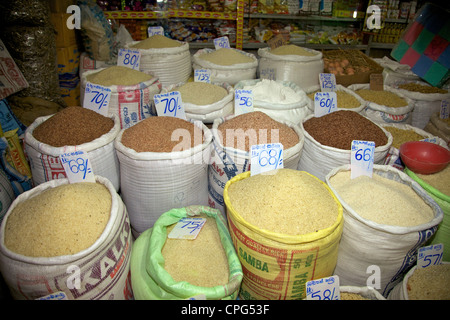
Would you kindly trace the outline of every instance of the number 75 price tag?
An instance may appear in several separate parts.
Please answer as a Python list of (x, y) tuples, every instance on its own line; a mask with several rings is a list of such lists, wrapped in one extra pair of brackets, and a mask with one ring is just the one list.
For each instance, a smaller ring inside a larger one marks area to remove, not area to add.
[(187, 218), (181, 218), (178, 222), (168, 235), (168, 238), (176, 239), (180, 239), (193, 240), (195, 239), (206, 222), (206, 218), (200, 218), (191, 217)]
[(373, 169), (374, 155), (375, 143), (371, 141), (365, 141), (353, 140), (351, 147), (351, 179), (355, 178), (359, 176), (364, 175), (372, 177)]
[(87, 82), (85, 90), (83, 103), (83, 107), (94, 111), (105, 116), (108, 116), (109, 108), (109, 102), (111, 95), (111, 89), (98, 85)]

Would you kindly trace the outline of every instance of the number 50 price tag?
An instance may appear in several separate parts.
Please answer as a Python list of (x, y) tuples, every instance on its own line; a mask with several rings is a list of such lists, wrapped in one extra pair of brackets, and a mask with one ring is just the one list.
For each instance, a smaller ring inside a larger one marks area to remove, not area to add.
[(351, 179), (355, 178), (361, 175), (372, 177), (373, 169), (374, 155), (375, 143), (371, 141), (365, 141), (353, 140), (351, 147)]

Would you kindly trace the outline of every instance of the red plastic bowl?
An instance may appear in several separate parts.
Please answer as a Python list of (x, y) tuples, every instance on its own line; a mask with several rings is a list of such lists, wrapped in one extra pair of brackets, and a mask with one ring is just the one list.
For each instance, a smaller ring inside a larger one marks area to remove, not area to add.
[(438, 172), (444, 169), (450, 163), (450, 151), (443, 147), (433, 143), (422, 141), (411, 141), (402, 144), (400, 147), (400, 155), (401, 159), (407, 168), (416, 173), (423, 174), (430, 174)]

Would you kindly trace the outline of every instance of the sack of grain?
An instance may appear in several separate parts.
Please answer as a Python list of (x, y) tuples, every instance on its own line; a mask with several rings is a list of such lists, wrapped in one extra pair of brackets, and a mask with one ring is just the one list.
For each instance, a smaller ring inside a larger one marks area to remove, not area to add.
[[(337, 84), (335, 90), (337, 97), (337, 110), (350, 110), (355, 111), (360, 113), (364, 110), (366, 103), (364, 100), (350, 89), (341, 85)], [(308, 106), (310, 113), (314, 113), (315, 106), (314, 103), (314, 95), (316, 92), (320, 92), (320, 86), (317, 85), (309, 88), (307, 92), (308, 102)]]
[[(270, 47), (258, 49), (259, 62), (258, 69), (259, 78), (292, 82), (296, 84), (303, 90), (308, 91), (310, 87), (319, 85), (319, 74), (324, 71), (323, 57), (321, 52), (308, 48), (303, 48), (292, 45), (286, 45), (272, 50)], [(284, 50), (284, 46), (286, 48), (286, 52), (276, 53), (280, 50)], [(298, 51), (302, 51), (301, 55)]]
[(14, 200), (5, 217), (0, 230), (0, 269), (14, 299), (37, 299), (53, 293), (63, 292), (69, 300), (120, 300), (133, 298), (130, 280), (130, 268), (132, 237), (126, 208), (110, 181), (100, 176), (95, 176), (96, 183), (78, 183), (70, 184), (67, 179), (57, 179), (42, 184), (22, 194)]
[(450, 166), (448, 166), (443, 170), (436, 173), (427, 175), (417, 174), (406, 168), (405, 168), (404, 172), (415, 181), (433, 198), (443, 211), (444, 216), (442, 221), (429, 244), (433, 244), (444, 243), (443, 261), (450, 261), (450, 187), (449, 183), (450, 179)]
[(425, 127), (424, 130), (431, 133), (432, 134), (441, 138), (445, 141), (446, 141), (447, 145), (450, 146), (450, 120), (448, 119), (441, 119), (440, 116), (440, 112), (437, 112), (432, 114), (429, 121)]
[(224, 192), (230, 234), (244, 271), (244, 277), (241, 287), (240, 298), (247, 300), (285, 300), (304, 299), (306, 295), (306, 281), (331, 276), (335, 267), (343, 225), (342, 207), (326, 184), (310, 174), (293, 169), (279, 169), (265, 174), (250, 176), (250, 172), (241, 173), (227, 182)]
[(388, 300), (450, 300), (450, 286), (448, 285), (450, 282), (450, 262), (443, 261), (440, 265), (433, 265), (423, 268), (419, 268), (416, 266), (410, 269), (408, 273), (404, 276), (403, 280), (394, 287), (388, 296)]
[(414, 107), (413, 101), (399, 92), (393, 92), (396, 90), (389, 86), (384, 85), (384, 90), (380, 91), (370, 90), (370, 84), (354, 84), (347, 87), (352, 90), (364, 100), (366, 101), (366, 106), (363, 112), (364, 115), (375, 122), (384, 123), (404, 123), (411, 124), (412, 120), (412, 114)]
[(153, 96), (160, 93), (161, 89), (161, 84), (157, 78), (139, 71), (124, 67), (116, 66), (106, 68), (102, 68), (85, 72), (81, 78), (80, 101), (84, 104), (84, 97), (87, 82), (95, 84), (101, 85), (111, 90), (110, 98), (108, 108), (108, 115), (116, 115), (119, 120), (120, 128), (127, 128), (142, 120), (151, 116), (156, 115), (156, 110), (154, 105)]
[(12, 203), (16, 197), (11, 183), (5, 172), (1, 169), (0, 170), (0, 225), (2, 221), (2, 220), (9, 208)]
[[(91, 110), (76, 106), (66, 108), (52, 115), (37, 118), (26, 130), (24, 141), (25, 150), (31, 167), (33, 181), (36, 186), (47, 181), (66, 177), (64, 168), (58, 157), (62, 154), (82, 150), (86, 153), (92, 167), (94, 174), (102, 176), (110, 180), (118, 192), (120, 183), (119, 164), (114, 147), (114, 141), (120, 130), (120, 124), (117, 116), (105, 117)], [(36, 128), (40, 130), (39, 140), (35, 135)], [(64, 144), (68, 141), (74, 141), (73, 144)]]
[(168, 86), (174, 84), (187, 82), (192, 72), (191, 57), (188, 42), (182, 42), (164, 37), (165, 36), (155, 35), (144, 40), (128, 43), (125, 47), (129, 49), (135, 49), (139, 51), (141, 55), (140, 62), (140, 71), (157, 77), (162, 85), (163, 86)]
[[(214, 300), (235, 300), (237, 296), (243, 275), (241, 266), (229, 234), (225, 220), (219, 211), (205, 206), (190, 206), (181, 208), (174, 208), (164, 213), (158, 218), (153, 226), (141, 234), (134, 244), (131, 260), (131, 279), (135, 300), (179, 300), (192, 298)], [(207, 218), (205, 224), (195, 240), (177, 239), (169, 239), (168, 235), (173, 226), (184, 218)]]
[(334, 168), (326, 177), (326, 182), (344, 208), (344, 228), (340, 244), (335, 274), (339, 276), (341, 285), (360, 286), (371, 286), (378, 290), (386, 298), (390, 292), (416, 262), (418, 248), (426, 243), (436, 231), (443, 218), (443, 211), (434, 200), (414, 181), (404, 173), (390, 166), (373, 164), (373, 177), (362, 176), (350, 179), (350, 164)]
[(226, 83), (214, 83), (214, 84), (202, 82), (187, 82), (169, 86), (162, 89), (161, 93), (166, 93), (172, 91), (179, 91), (180, 93), (187, 120), (198, 120), (207, 123), (212, 123), (214, 119), (231, 115), (234, 111), (234, 91), (233, 87)]
[(382, 58), (374, 58), (373, 60), (379, 64), (380, 66), (384, 68), (382, 73), (383, 77), (383, 81), (384, 85), (392, 86), (394, 87), (400, 84), (411, 82), (419, 81), (421, 79), (415, 73), (411, 71), (411, 66), (404, 64), (400, 64), (399, 62), (392, 60), (389, 57), (385, 56)]
[(197, 51), (193, 56), (193, 67), (194, 71), (198, 69), (208, 69), (211, 73), (211, 83), (227, 83), (233, 86), (241, 80), (255, 79), (258, 65), (258, 60), (255, 55), (244, 51), (232, 48), (223, 48), (216, 50), (208, 48), (204, 48)]
[(393, 141), (391, 146), (387, 154), (383, 164), (387, 165), (391, 165), (401, 170), (405, 169), (400, 157), (400, 153), (399, 149), (402, 144), (409, 141), (418, 141), (426, 139), (430, 142), (435, 143), (447, 149), (447, 143), (442, 139), (426, 131), (408, 124), (403, 124), (388, 123), (379, 125), (387, 131), (390, 132), (393, 137)]
[(252, 90), (253, 94), (253, 107), (255, 111), (260, 111), (279, 121), (288, 121), (298, 125), (309, 113), (307, 105), (307, 98), (305, 92), (293, 82), (277, 80), (261, 79), (255, 79), (253, 80), (243, 80), (238, 82), (234, 87), (235, 90), (239, 89)]
[(372, 287), (364, 286), (366, 287), (348, 286), (340, 286), (340, 300), (386, 300), (386, 298), (382, 296), (379, 292)]
[(208, 201), (208, 188), (207, 170), (212, 136), (210, 130), (202, 123), (198, 121), (193, 123), (175, 117), (150, 117), (127, 129), (122, 129), (115, 140), (115, 146), (120, 165), (120, 188), (123, 199), (129, 213), (131, 223), (134, 234), (139, 234), (151, 227), (161, 214), (173, 208), (183, 207), (196, 204), (207, 205)]
[(410, 99), (414, 107), (412, 113), (412, 117), (411, 124), (416, 127), (423, 129), (429, 121), (432, 114), (440, 111), (442, 102), (444, 100), (450, 101), (450, 91), (433, 87), (423, 82), (417, 81), (397, 85), (393, 87), (392, 91), (400, 94)]
[[(380, 126), (361, 114), (354, 111), (344, 110), (340, 110), (318, 118), (314, 117), (314, 114), (306, 117), (303, 121), (300, 126), (302, 132), (305, 137), (305, 141), (302, 154), (299, 160), (298, 169), (309, 172), (323, 181), (325, 181), (325, 176), (334, 168), (345, 164), (349, 164), (351, 160), (351, 146), (352, 140), (374, 141), (376, 143), (374, 153), (374, 163), (378, 164), (382, 164), (392, 144), (392, 135)], [(312, 120), (311, 124), (306, 121)]]
[(227, 181), (239, 174), (250, 170), (251, 160), (250, 148), (252, 144), (283, 143), (283, 164), (284, 168), (296, 169), (303, 149), (304, 138), (298, 126), (290, 122), (284, 121), (276, 121), (264, 113), (259, 111), (245, 114), (238, 116), (233, 116), (226, 119), (220, 118), (214, 121), (212, 129), (213, 139), (208, 171), (208, 200), (209, 206), (225, 212), (223, 197), (224, 188)]

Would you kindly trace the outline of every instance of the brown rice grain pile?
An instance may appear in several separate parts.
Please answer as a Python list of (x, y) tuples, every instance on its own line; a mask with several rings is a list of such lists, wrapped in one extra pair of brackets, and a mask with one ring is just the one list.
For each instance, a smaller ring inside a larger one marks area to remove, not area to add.
[(284, 168), (276, 170), (270, 174), (262, 174), (251, 176), (233, 183), (229, 186), (228, 193), (231, 206), (245, 221), (258, 228), (282, 234), (297, 235), (302, 235), (318, 231), (332, 226), (337, 219), (339, 206), (327, 188), (316, 178), (302, 171)]
[(354, 111), (346, 110), (339, 110), (320, 117), (313, 117), (303, 122), (303, 127), (315, 140), (323, 145), (345, 150), (350, 150), (353, 139), (354, 140), (373, 141), (376, 147), (386, 145), (388, 141), (388, 139), (384, 131), (378, 126), (375, 123)]
[(126, 67), (122, 66), (112, 66), (98, 72), (93, 73), (86, 76), (86, 80), (91, 83), (101, 85), (107, 87), (115, 85), (130, 86), (139, 84), (139, 83), (147, 81), (154, 77), (143, 72)]
[(290, 55), (309, 56), (313, 56), (317, 55), (317, 53), (309, 51), (303, 48), (296, 45), (290, 44), (286, 45), (284, 45), (271, 50), (270, 49), (270, 53), (277, 55)]
[(407, 101), (401, 97), (394, 93), (389, 91), (382, 91), (382, 92), (374, 90), (366, 89), (355, 90), (355, 93), (362, 97), (364, 100), (376, 103), (376, 104), (394, 108), (399, 107), (404, 107), (408, 105)]
[(450, 264), (441, 264), (439, 265), (432, 265), (425, 268), (417, 268), (408, 279), (407, 284), (408, 300), (450, 300)]
[(430, 206), (426, 204), (424, 200), (418, 196), (414, 190), (408, 185), (386, 178), (374, 173), (372, 177), (362, 176), (352, 179), (350, 170), (339, 172), (330, 179), (330, 184), (336, 191), (343, 201), (349, 205), (352, 209), (362, 217), (380, 224), (407, 227), (420, 225), (428, 222), (432, 220), (434, 216), (434, 212)]
[(130, 48), (143, 49), (165, 48), (181, 47), (182, 43), (164, 36), (162, 35), (154, 35), (150, 37), (135, 44), (130, 46)]
[[(361, 105), (360, 101), (357, 99), (352, 95), (342, 90), (336, 90), (337, 102), (337, 107), (343, 109), (351, 109), (360, 107)], [(308, 96), (314, 103), (314, 97), (315, 93), (320, 92), (318, 91), (308, 94)]]
[[(229, 273), (228, 260), (222, 244), (216, 222), (213, 218), (205, 216), (198, 216), (206, 218), (206, 222), (195, 240), (173, 239), (167, 238), (162, 250), (162, 254), (165, 262), (164, 267), (166, 271), (170, 274), (175, 281), (185, 281), (191, 284), (202, 287), (210, 287), (222, 285), (226, 285), (229, 280)], [(173, 225), (167, 228), (168, 235), (175, 225)]]
[(62, 185), (46, 190), (35, 196), (17, 204), (7, 219), (5, 229), (5, 246), (16, 253), (31, 257), (50, 257), (74, 254), (90, 247), (100, 236), (103, 232), (110, 217), (112, 199), (109, 191), (104, 185), (97, 183), (82, 182)]
[(383, 128), (387, 131), (391, 133), (393, 137), (392, 147), (399, 149), (402, 144), (409, 141), (417, 141), (427, 138), (411, 129), (404, 129), (391, 126), (384, 126)]
[(340, 300), (369, 300), (371, 299), (366, 298), (361, 295), (357, 293), (344, 292), (340, 292)]
[(254, 62), (253, 58), (242, 53), (234, 49), (230, 48), (222, 48), (203, 54), (199, 57), (203, 60), (208, 61), (217, 65), (229, 66), (232, 65), (244, 63), (249, 63)]
[(197, 105), (209, 105), (217, 102), (221, 100), (227, 96), (228, 92), (226, 89), (218, 85), (213, 84), (204, 82), (188, 82), (171, 90), (173, 91), (179, 91), (183, 102), (191, 103)]
[(104, 116), (92, 110), (77, 106), (70, 106), (56, 113), (36, 127), (32, 133), (33, 137), (39, 141), (54, 147), (71, 146), (80, 145), (94, 140), (109, 132), (114, 126), (114, 121), (110, 118)]
[(284, 124), (273, 119), (264, 113), (259, 111), (254, 111), (236, 116), (224, 122), (218, 126), (218, 132), (222, 137), (222, 144), (227, 147), (231, 147), (249, 152), (251, 145), (271, 143), (282, 143), (284, 151), (285, 150), (292, 147), (298, 143), (300, 138), (294, 129)]
[(417, 83), (404, 83), (397, 86), (401, 89), (402, 89), (414, 92), (425, 93), (437, 93), (444, 94), (448, 93), (446, 90), (431, 86), (419, 84)]
[(447, 165), (447, 167), (441, 171), (431, 174), (422, 174), (416, 173), (417, 177), (424, 181), (424, 182), (438, 190), (442, 193), (448, 196), (450, 196), (450, 165)]
[(169, 152), (186, 150), (203, 143), (203, 130), (190, 122), (176, 117), (155, 116), (147, 118), (124, 130), (121, 141), (123, 145), (138, 152)]

